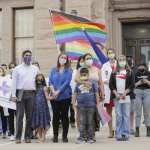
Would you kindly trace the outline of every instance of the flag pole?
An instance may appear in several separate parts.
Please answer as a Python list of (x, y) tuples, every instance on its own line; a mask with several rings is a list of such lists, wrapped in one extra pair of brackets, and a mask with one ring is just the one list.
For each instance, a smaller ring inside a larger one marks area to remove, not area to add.
[[(95, 43), (100, 45), (101, 47), (106, 49), (106, 53), (108, 50), (101, 42), (95, 42)], [(82, 33), (83, 31), (85, 36), (86, 36), (85, 32), (87, 32), (83, 26), (81, 27), (82, 29)], [(88, 41), (89, 41), (89, 40), (88, 39)]]
[(96, 42), (93, 41), (92, 38), (91, 39), (87, 32), (84, 28), (85, 27), (82, 27), (82, 31), (83, 31), (86, 38), (92, 47), (97, 56), (102, 63), (103, 64), (107, 62), (108, 60), (107, 56), (104, 54), (105, 53), (101, 51), (103, 50), (99, 50), (101, 49), (97, 46)]

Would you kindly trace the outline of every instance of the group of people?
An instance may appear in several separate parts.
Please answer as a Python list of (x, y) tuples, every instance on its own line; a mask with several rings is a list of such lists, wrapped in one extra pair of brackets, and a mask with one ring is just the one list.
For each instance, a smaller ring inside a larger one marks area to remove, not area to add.
[[(100, 68), (94, 66), (94, 60), (91, 54), (87, 53), (79, 58), (76, 65), (76, 68), (72, 68), (71, 63), (66, 53), (61, 53), (58, 57), (56, 67), (52, 68), (47, 79), (43, 75), (40, 70), (39, 64), (36, 62), (32, 63), (32, 52), (29, 50), (24, 51), (22, 55), (23, 63), (17, 66), (12, 62), (9, 66), (9, 75), (12, 80), (12, 94), (10, 100), (16, 103), (16, 111), (9, 109), (1, 107), (0, 108), (1, 119), (3, 138), (6, 138), (6, 131), (11, 136), (11, 140), (15, 140), (17, 144), (21, 143), (24, 113), (26, 118), (25, 123), (25, 130), (24, 139), (26, 143), (31, 143), (31, 139), (33, 135), (37, 136), (40, 143), (45, 141), (47, 132), (52, 123), (53, 133), (53, 142), (56, 143), (60, 141), (58, 140), (60, 124), (62, 125), (62, 142), (66, 143), (68, 142), (69, 122), (74, 127), (76, 120), (76, 125), (79, 132), (79, 136), (75, 142), (78, 144), (86, 143), (92, 143), (96, 142), (95, 132), (99, 130), (99, 124), (101, 119), (98, 113), (98, 106), (101, 105), (105, 107), (107, 112), (111, 117), (111, 119), (108, 123), (109, 129), (109, 139), (114, 137), (119, 141), (126, 141), (130, 139), (130, 134), (134, 134), (136, 138), (140, 136), (140, 131), (142, 111), (143, 108), (144, 121), (147, 131), (146, 136), (150, 138), (150, 74), (145, 64), (141, 63), (137, 66), (135, 66), (133, 59), (130, 59), (123, 55), (116, 58), (114, 50), (110, 49), (106, 53), (109, 61)], [(0, 68), (0, 77), (3, 77), (7, 75), (7, 66), (3, 64)], [(112, 116), (113, 109), (115, 110), (116, 124), (114, 128), (113, 124), (113, 114)], [(48, 103), (50, 102), (53, 114), (51, 119)], [(14, 118), (16, 118), (16, 129), (14, 126)], [(6, 109), (8, 112), (8, 116), (6, 116)]]

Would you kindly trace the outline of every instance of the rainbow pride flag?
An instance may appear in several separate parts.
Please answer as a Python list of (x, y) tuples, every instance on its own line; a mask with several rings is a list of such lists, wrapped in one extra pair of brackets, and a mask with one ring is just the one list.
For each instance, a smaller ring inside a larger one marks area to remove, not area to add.
[(65, 45), (67, 47), (65, 47), (67, 55), (68, 55), (71, 60), (78, 60), (79, 57), (85, 55), (83, 54), (89, 53), (93, 56), (94, 64), (96, 67), (100, 68), (102, 64), (101, 63), (98, 58), (96, 54), (93, 50), (90, 44), (90, 43), (87, 42), (83, 40), (80, 40), (76, 41), (70, 42)]
[(105, 29), (105, 25), (103, 24), (93, 22), (87, 19), (81, 17), (68, 14), (65, 14), (67, 13), (51, 10), (50, 9), (50, 13), (53, 26), (53, 30), (55, 35), (56, 41), (57, 44), (61, 44), (74, 41), (81, 40), (86, 40), (88, 41), (84, 34), (82, 30), (83, 28), (87, 31), (89, 35), (93, 40), (95, 42), (100, 42), (104, 43), (106, 41), (107, 37), (107, 35)]

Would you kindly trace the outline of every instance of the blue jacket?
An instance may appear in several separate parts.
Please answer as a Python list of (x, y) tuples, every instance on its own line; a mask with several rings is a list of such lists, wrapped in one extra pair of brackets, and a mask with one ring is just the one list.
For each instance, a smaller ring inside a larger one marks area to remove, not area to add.
[(72, 69), (68, 68), (64, 69), (64, 70), (61, 74), (57, 68), (53, 68), (50, 73), (49, 78), (49, 85), (52, 85), (53, 86), (55, 90), (59, 90), (60, 92), (59, 97), (58, 95), (57, 100), (65, 100), (71, 98), (72, 92), (70, 84), (72, 77)]

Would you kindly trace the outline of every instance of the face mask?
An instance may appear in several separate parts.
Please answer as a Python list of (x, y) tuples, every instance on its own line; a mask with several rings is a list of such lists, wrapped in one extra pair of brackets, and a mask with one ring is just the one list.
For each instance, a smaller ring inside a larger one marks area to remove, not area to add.
[(88, 80), (88, 76), (80, 76), (80, 80), (83, 81), (84, 81)]
[(43, 80), (38, 80), (37, 83), (39, 85), (43, 83)]
[(120, 67), (125, 67), (126, 65), (126, 61), (120, 61), (119, 64)]
[(80, 66), (83, 67), (84, 65), (83, 61), (81, 64), (80, 62)]
[(91, 59), (89, 59), (85, 61), (86, 65), (88, 66), (92, 66), (93, 64), (93, 60)]
[(32, 57), (30, 56), (24, 56), (23, 60), (24, 58), (24, 62), (26, 65), (30, 65), (32, 60)]
[(109, 54), (108, 55), (109, 60), (110, 59), (114, 59), (115, 58), (115, 54), (113, 53)]
[(60, 58), (59, 61), (60, 64), (63, 65), (67, 62), (67, 60), (62, 58)]
[(138, 70), (143, 73), (145, 70), (144, 68), (140, 69)]

